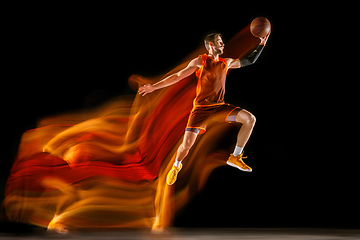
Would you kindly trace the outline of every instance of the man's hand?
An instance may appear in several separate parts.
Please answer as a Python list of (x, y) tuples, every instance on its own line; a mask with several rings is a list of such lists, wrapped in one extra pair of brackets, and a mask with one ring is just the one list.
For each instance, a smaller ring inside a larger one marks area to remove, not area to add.
[(147, 84), (145, 85), (140, 87), (138, 91), (139, 94), (143, 94), (141, 95), (144, 96), (149, 93), (153, 92), (155, 89), (151, 84)]
[(267, 42), (268, 38), (270, 35), (271, 31), (264, 37), (259, 39), (261, 40), (260, 45), (264, 45), (265, 46)]

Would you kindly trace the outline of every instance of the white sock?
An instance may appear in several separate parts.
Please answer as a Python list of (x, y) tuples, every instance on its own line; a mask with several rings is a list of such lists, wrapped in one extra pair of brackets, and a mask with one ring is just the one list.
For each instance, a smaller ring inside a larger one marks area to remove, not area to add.
[(241, 147), (235, 146), (235, 149), (233, 153), (233, 157), (234, 155), (235, 157), (239, 155), (243, 152), (243, 148)]
[(175, 161), (174, 166), (178, 168), (180, 167), (181, 161)]

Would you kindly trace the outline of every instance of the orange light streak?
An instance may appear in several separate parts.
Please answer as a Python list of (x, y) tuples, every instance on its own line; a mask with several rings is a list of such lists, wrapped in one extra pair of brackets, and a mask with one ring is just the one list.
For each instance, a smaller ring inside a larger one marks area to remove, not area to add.
[[(25, 132), (22, 137), (17, 157), (8, 180), (3, 206), (10, 221), (28, 223), (61, 231), (84, 228), (154, 227), (160, 229), (171, 225), (176, 212), (183, 207), (203, 188), (211, 172), (217, 167), (224, 165), (229, 154), (216, 149), (217, 139), (229, 129), (229, 124), (210, 123), (206, 134), (198, 139), (186, 160), (175, 186), (169, 186), (165, 183), (166, 175), (173, 163), (177, 148), (180, 144), (195, 95), (196, 81), (194, 74), (172, 86), (155, 92), (144, 97), (124, 97), (113, 100), (101, 107), (87, 112), (67, 114), (46, 118), (39, 122), (37, 128)], [(247, 26), (227, 43), (225, 57), (239, 57), (249, 52), (258, 44), (259, 40), (252, 37)], [(157, 81), (164, 76), (149, 79), (136, 75), (129, 77), (129, 84), (135, 89), (144, 84)], [(184, 67), (191, 59), (204, 52), (204, 48), (199, 48), (187, 57), (186, 61), (171, 71), (166, 76)]]

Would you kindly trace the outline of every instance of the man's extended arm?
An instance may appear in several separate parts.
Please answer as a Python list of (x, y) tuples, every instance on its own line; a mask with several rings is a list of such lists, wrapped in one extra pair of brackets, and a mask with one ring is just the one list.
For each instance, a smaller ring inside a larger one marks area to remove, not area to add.
[(139, 88), (138, 93), (143, 95), (144, 96), (147, 94), (159, 89), (172, 85), (185, 78), (189, 76), (197, 70), (198, 70), (201, 65), (201, 57), (199, 57), (194, 59), (189, 63), (187, 67), (178, 72), (173, 74), (158, 82), (154, 84), (147, 84)]
[(240, 59), (240, 66), (243, 67), (251, 65), (256, 62), (256, 61), (260, 55), (263, 50), (264, 46), (265, 45), (258, 45), (258, 47), (247, 57), (243, 59)]
[(229, 69), (234, 68), (238, 68), (248, 66), (256, 62), (256, 61), (260, 55), (267, 41), (270, 34), (270, 32), (269, 31), (268, 35), (263, 38), (260, 38), (261, 41), (259, 45), (250, 55), (243, 59), (230, 59), (226, 60), (228, 61)]

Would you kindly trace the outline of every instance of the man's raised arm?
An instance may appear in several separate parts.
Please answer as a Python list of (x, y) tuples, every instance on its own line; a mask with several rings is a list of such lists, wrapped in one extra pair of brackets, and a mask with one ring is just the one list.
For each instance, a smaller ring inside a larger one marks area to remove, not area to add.
[(201, 57), (199, 57), (194, 59), (188, 64), (188, 66), (178, 72), (173, 74), (158, 82), (154, 84), (147, 84), (139, 88), (138, 93), (143, 95), (144, 96), (147, 94), (159, 89), (172, 85), (185, 78), (189, 76), (201, 67)]
[(261, 40), (261, 41), (258, 47), (247, 57), (243, 59), (235, 59), (227, 58), (226, 60), (228, 64), (228, 69), (238, 68), (248, 66), (256, 62), (257, 59), (260, 55), (263, 49), (266, 44), (271, 32), (270, 32), (264, 37), (259, 39)]

